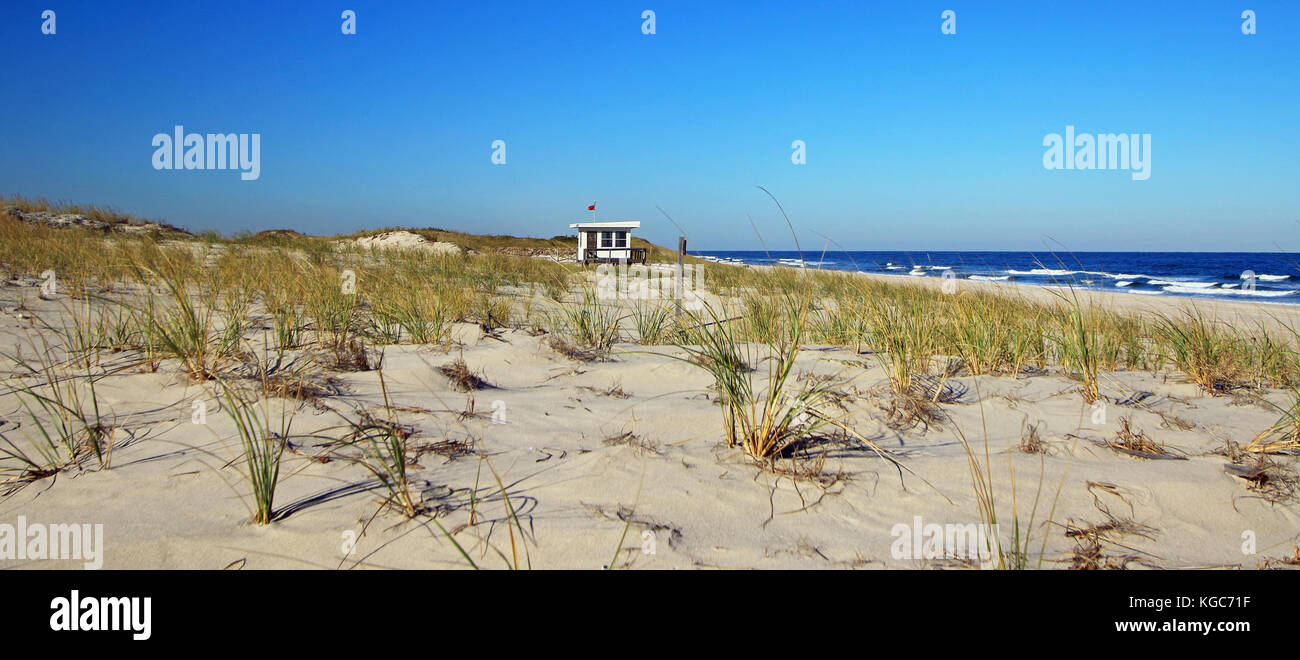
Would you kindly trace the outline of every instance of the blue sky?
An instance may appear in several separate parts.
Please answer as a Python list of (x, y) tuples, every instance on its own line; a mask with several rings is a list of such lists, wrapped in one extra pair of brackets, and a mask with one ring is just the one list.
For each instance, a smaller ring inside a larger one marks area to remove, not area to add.
[[(0, 7), (0, 55), (6, 99), (0, 106), (0, 192), (109, 205), (194, 229), (249, 230), (288, 228), (320, 234), (398, 225), (550, 237), (565, 232), (596, 199), (600, 220), (640, 219), (649, 239), (670, 246), (677, 233), (655, 207), (672, 214), (699, 249), (757, 249), (750, 214), (771, 249), (793, 247), (782, 219), (757, 184), (772, 190), (790, 214), (807, 249), (827, 234), (848, 249), (1041, 250), (1046, 236), (1074, 250), (1300, 250), (1300, 138), (1295, 124), (1300, 96), (1300, 2), (1262, 2), (685, 2), (510, 3), (506, 2), (9, 2)], [(261, 133), (261, 177), (243, 182), (235, 171), (155, 171), (151, 139), (179, 124), (191, 132)], [(1046, 171), (1042, 138), (1070, 126), (1088, 133), (1151, 133), (1151, 177), (1135, 182), (1126, 171)], [(56, 11), (56, 35), (41, 34), (41, 11)], [(957, 14), (957, 35), (941, 35), (941, 12)], [(357, 35), (340, 33), (344, 9), (356, 11)], [(1257, 35), (1242, 35), (1243, 9), (1256, 11)], [(492, 165), (491, 142), (506, 140), (506, 165)], [(807, 164), (791, 164), (791, 141), (806, 142)], [(641, 12), (655, 10), (656, 34), (643, 35)]]

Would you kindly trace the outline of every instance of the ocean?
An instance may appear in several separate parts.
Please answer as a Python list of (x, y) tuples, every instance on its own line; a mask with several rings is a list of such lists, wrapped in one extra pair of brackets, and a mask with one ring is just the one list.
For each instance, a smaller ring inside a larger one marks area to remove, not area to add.
[[(803, 267), (910, 277), (954, 277), (960, 279), (1046, 286), (1072, 285), (1077, 288), (1099, 289), (1135, 295), (1243, 300), (1282, 304), (1300, 304), (1300, 253), (1197, 252), (1082, 252), (1068, 253), (912, 251), (804, 251)], [(800, 267), (800, 254), (793, 251), (705, 251), (698, 253), (704, 259), (719, 263), (762, 265), (781, 264)]]

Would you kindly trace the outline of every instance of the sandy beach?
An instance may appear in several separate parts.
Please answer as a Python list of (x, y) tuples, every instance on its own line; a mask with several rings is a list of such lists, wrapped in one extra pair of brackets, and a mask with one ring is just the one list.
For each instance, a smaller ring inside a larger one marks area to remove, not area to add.
[[(111, 455), (102, 465), (84, 456), (50, 476), (15, 480), (0, 503), (0, 522), (103, 524), (103, 568), (565, 568), (975, 568), (982, 557), (924, 545), (937, 524), (947, 536), (984, 524), (970, 458), (977, 457), (999, 515), (993, 534), (1043, 568), (1254, 568), (1291, 558), (1300, 526), (1291, 455), (1260, 456), (1275, 476), (1268, 484), (1232, 473), (1233, 464), (1259, 467), (1233, 451), (1276, 422), (1288, 393), (1268, 388), (1212, 395), (1172, 369), (1102, 372), (1100, 408), (1081, 399), (1077, 380), (1052, 367), (1013, 374), (930, 376), (941, 390), (929, 419), (899, 421), (885, 368), (871, 348), (807, 344), (793, 366), (792, 379), (833, 381), (835, 417), (849, 432), (828, 432), (765, 465), (726, 443), (715, 380), (675, 345), (637, 345), (627, 329), (608, 353), (586, 360), (556, 348), (552, 334), (521, 324), (487, 330), (478, 322), (456, 322), (444, 342), (375, 346), (370, 369), (313, 371), (313, 396), (253, 398), (269, 418), (291, 421), (270, 524), (254, 523), (236, 421), (218, 384), (188, 377), (173, 358), (142, 368), (129, 352), (98, 354), (94, 381), (100, 419), (112, 419)], [(41, 350), (86, 302), (61, 293), (42, 300), (39, 280), (17, 278), (0, 286), (0, 335), (8, 383), (22, 381), (18, 358)], [(397, 514), (382, 479), (337, 448), (341, 427), (364, 416), (386, 416), (406, 436), (407, 476), (421, 515)], [(1275, 306), (1092, 293), (1108, 309), (1176, 313), (1191, 305), (1249, 328), (1290, 312)], [(19, 394), (0, 395), (0, 432), (19, 442), (35, 440)], [(253, 361), (268, 358), (273, 318), (256, 305), (241, 338)], [(1108, 445), (1123, 428), (1166, 449), (1154, 458)], [(1047, 290), (963, 281), (959, 286), (1046, 301)], [(482, 381), (466, 392), (439, 369), (459, 361)], [(6, 568), (78, 568), (81, 560), (0, 560)], [(937, 279), (882, 278), (908, 286), (939, 287)], [(139, 300), (140, 288), (125, 286), (100, 295)], [(307, 359), (307, 348), (286, 353), (279, 360)]]

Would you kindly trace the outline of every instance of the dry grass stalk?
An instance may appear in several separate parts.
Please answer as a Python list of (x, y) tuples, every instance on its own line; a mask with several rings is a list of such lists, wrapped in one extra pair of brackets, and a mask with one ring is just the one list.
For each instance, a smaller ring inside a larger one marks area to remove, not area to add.
[(439, 372), (448, 379), (456, 390), (460, 392), (468, 392), (490, 387), (489, 383), (484, 379), (470, 370), (462, 357), (449, 364), (439, 367)]
[(1174, 454), (1163, 445), (1151, 439), (1140, 429), (1133, 425), (1131, 418), (1122, 416), (1119, 420), (1120, 427), (1116, 432), (1113, 438), (1106, 441), (1105, 445), (1114, 450), (1141, 458), (1183, 458)]
[(1040, 438), (1039, 424), (1025, 424), (1022, 428), (1021, 440), (1018, 446), (1019, 451), (1030, 454), (1047, 454), (1050, 450), (1050, 446)]

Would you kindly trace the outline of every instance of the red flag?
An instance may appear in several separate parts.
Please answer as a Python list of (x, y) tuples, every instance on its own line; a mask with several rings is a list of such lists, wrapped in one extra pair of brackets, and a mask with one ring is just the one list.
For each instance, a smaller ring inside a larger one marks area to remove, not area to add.
[(594, 203), (586, 208), (588, 209), (586, 210), (593, 211), (595, 210), (595, 205)]

